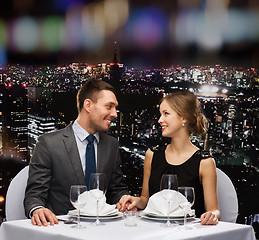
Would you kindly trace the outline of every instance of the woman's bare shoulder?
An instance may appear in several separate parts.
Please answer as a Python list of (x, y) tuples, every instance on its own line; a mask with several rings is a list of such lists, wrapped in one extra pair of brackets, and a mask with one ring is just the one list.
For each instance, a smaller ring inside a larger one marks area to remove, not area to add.
[(152, 159), (154, 152), (149, 148), (149, 150), (148, 148), (145, 155), (147, 157), (145, 158)]
[(209, 158), (205, 158), (201, 160), (200, 165), (200, 171), (201, 175), (214, 175), (214, 172), (216, 175), (216, 165), (214, 159), (211, 157), (207, 157)]

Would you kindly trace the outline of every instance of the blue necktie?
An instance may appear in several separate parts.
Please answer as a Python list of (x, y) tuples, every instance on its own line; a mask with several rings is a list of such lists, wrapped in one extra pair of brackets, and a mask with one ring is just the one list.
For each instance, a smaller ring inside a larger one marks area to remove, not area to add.
[(89, 189), (89, 185), (90, 177), (91, 173), (96, 173), (96, 166), (95, 155), (94, 142), (95, 136), (93, 135), (88, 135), (88, 137), (86, 138), (88, 141), (88, 143), (86, 149), (86, 162), (85, 175), (85, 179), (86, 185)]

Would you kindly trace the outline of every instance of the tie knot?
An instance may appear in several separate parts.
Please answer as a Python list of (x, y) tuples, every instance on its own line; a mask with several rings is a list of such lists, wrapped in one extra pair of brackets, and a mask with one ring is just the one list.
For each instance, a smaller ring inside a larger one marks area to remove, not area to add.
[(89, 135), (85, 138), (87, 139), (89, 143), (93, 143), (95, 138), (95, 136), (93, 135)]

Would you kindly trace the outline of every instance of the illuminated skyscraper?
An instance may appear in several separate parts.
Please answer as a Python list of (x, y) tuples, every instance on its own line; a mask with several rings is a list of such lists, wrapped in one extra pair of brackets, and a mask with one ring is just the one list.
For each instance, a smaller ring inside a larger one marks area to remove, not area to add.
[(53, 88), (48, 87), (30, 86), (28, 89), (28, 145), (28, 149), (31, 156), (39, 136), (45, 133), (56, 130), (56, 123), (55, 119), (51, 115), (50, 108), (53, 91)]
[(48, 112), (50, 108), (51, 99), (53, 91), (54, 91), (53, 88), (47, 87), (42, 87), (30, 86), (32, 87), (28, 87), (28, 111), (34, 113), (36, 112), (38, 115), (42, 115), (45, 116), (49, 114)]
[(34, 148), (37, 142), (39, 136), (45, 133), (50, 132), (56, 130), (55, 123), (55, 119), (52, 117), (43, 117), (39, 116), (36, 114), (28, 114), (28, 147), (31, 157)]
[(110, 63), (110, 84), (115, 88), (117, 92), (119, 92), (121, 85), (121, 78), (123, 71), (124, 73), (124, 68), (123, 64), (119, 64), (118, 59), (118, 52), (116, 46), (116, 41), (115, 44), (115, 48), (114, 52), (113, 61), (114, 62)]
[(8, 84), (9, 85), (1, 85), (0, 89), (1, 103), (1, 116), (2, 132), (1, 130), (2, 138), (2, 151), (3, 156), (18, 158), (24, 161), (28, 160), (27, 139), (27, 91), (24, 86)]

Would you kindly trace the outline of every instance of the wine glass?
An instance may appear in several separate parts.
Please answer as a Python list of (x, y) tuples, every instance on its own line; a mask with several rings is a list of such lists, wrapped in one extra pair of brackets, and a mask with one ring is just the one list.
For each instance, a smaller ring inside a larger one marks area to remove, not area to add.
[(104, 197), (104, 196), (106, 192), (106, 179), (105, 174), (101, 173), (92, 173), (90, 177), (90, 179), (89, 186), (91, 195), (95, 198), (97, 202), (96, 215), (97, 219), (96, 217), (95, 225), (104, 225), (104, 223), (100, 222), (99, 217), (99, 202), (102, 197)]
[(163, 197), (167, 200), (168, 204), (167, 215), (167, 221), (164, 225), (163, 223), (162, 226), (167, 227), (171, 227), (172, 225), (170, 222), (170, 207), (171, 201), (173, 198), (174, 194), (173, 190), (178, 191), (178, 180), (177, 175), (169, 174), (164, 174), (161, 179), (160, 187), (160, 191), (161, 191)]
[(72, 227), (80, 229), (81, 228), (85, 228), (85, 226), (82, 226), (80, 223), (80, 210), (85, 206), (86, 202), (85, 198), (82, 197), (82, 194), (87, 191), (87, 187), (84, 185), (72, 185), (70, 189), (70, 201), (73, 206), (77, 209), (77, 225), (73, 226)]
[(179, 187), (178, 189), (179, 193), (181, 193), (187, 200), (187, 202), (183, 202), (179, 204), (180, 208), (182, 208), (184, 211), (184, 225), (182, 227), (183, 229), (188, 230), (192, 229), (192, 228), (187, 226), (186, 223), (186, 219), (188, 210), (190, 210), (194, 203), (195, 199), (195, 195), (194, 188), (192, 187)]

